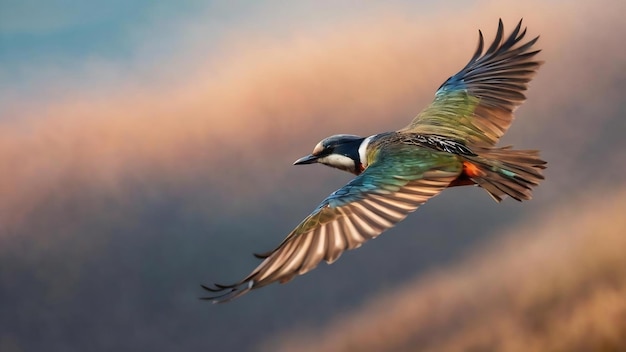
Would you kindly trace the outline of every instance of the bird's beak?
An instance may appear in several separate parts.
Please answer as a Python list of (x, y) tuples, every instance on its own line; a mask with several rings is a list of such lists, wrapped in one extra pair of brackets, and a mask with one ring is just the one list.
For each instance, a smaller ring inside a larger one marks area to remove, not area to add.
[(299, 159), (294, 162), (294, 165), (299, 165), (316, 163), (319, 157), (314, 155), (310, 154)]

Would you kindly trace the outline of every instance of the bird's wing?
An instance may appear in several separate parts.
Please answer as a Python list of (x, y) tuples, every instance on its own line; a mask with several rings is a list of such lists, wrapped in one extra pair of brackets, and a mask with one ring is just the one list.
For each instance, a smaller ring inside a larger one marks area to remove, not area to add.
[(363, 173), (325, 199), (319, 206), (296, 227), (277, 248), (268, 253), (256, 256), (265, 260), (244, 279), (232, 285), (221, 285), (217, 284), (213, 287), (202, 286), (212, 292), (222, 292), (219, 296), (203, 298), (221, 302), (231, 300), (253, 289), (259, 288), (277, 281), (283, 283), (316, 267), (322, 259), (329, 263), (335, 261), (344, 251), (358, 247), (364, 242), (377, 236), (403, 219), (411, 212), (447, 187), (461, 172), (461, 163), (455, 155), (415, 147), (387, 146), (379, 151), (370, 165)]
[(479, 31), (479, 41), (477, 49), (468, 64), (459, 72), (445, 81), (437, 91), (433, 102), (417, 116), (400, 132), (409, 132), (441, 135), (449, 138), (463, 141), (471, 146), (493, 146), (509, 127), (513, 119), (513, 112), (525, 99), (524, 92), (542, 62), (535, 60), (535, 56), (540, 50), (531, 50), (539, 36), (522, 44), (527, 29), (521, 30), (522, 20), (506, 40), (503, 40), (503, 25), (500, 19), (497, 33), (493, 42), (483, 55), (483, 33)]

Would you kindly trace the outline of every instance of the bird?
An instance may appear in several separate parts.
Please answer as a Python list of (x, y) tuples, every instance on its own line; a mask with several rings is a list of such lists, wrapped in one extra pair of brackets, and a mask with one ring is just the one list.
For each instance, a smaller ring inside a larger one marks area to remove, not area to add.
[(500, 202), (507, 196), (519, 201), (532, 199), (532, 189), (544, 179), (542, 172), (548, 163), (541, 159), (538, 150), (515, 150), (512, 146), (498, 147), (497, 143), (511, 125), (514, 117), (514, 110), (526, 100), (525, 93), (531, 80), (543, 62), (535, 59), (540, 50), (533, 48), (540, 36), (524, 41), (527, 29), (522, 29), (523, 18), (505, 39), (503, 22), (500, 18), (494, 40), (486, 50), (482, 32), (478, 30), (478, 45), (469, 62), (457, 73), (447, 79), (436, 91), (434, 100), (405, 127), (396, 131), (379, 133), (366, 137), (347, 134), (332, 135), (316, 144), (312, 153), (295, 161), (294, 165), (321, 164), (354, 174), (355, 178), (323, 200), (275, 249), (255, 256), (263, 261), (247, 276), (234, 284), (200, 285), (211, 294), (203, 299), (218, 303), (228, 302), (249, 292), (275, 282), (284, 283), (313, 269), (323, 260), (330, 264), (337, 260), (345, 251), (354, 249), (392, 227), (427, 201), (447, 188), (474, 185), (484, 189), (495, 201)]

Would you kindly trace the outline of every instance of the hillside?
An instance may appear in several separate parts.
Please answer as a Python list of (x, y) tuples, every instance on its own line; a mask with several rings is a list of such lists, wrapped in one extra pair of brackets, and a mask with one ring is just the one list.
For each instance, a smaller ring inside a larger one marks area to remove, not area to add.
[(600, 192), (578, 200), (528, 222), (522, 229), (512, 231), (501, 240), (487, 244), (459, 263), (416, 280), (392, 292), (384, 292), (356, 311), (335, 320), (322, 331), (296, 332), (271, 345), (285, 351), (356, 351), (410, 350), (432, 351), (626, 351), (626, 229), (626, 189), (609, 196)]

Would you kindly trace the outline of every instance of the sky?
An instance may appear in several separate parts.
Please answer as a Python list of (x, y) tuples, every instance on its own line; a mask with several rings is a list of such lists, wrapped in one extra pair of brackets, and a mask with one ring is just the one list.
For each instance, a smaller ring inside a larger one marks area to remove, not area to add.
[[(0, 350), (162, 350), (204, 348), (255, 350), (295, 327), (316, 328), (359, 308), (363, 302), (433, 270), (452, 265), (468, 251), (488, 243), (504, 231), (532, 222), (535, 216), (573, 200), (582, 192), (603, 195), (624, 187), (626, 163), (624, 136), (626, 50), (621, 43), (626, 30), (620, 15), (625, 10), (622, 1), (606, 0), (599, 6), (576, 1), (525, 2), (461, 1), (435, 5), (422, 2), (303, 1), (225, 2), (178, 1), (94, 2), (0, 0), (0, 168), (4, 170), (0, 187)], [(321, 166), (291, 167), (294, 160), (308, 153), (320, 139), (339, 132), (365, 135), (402, 128), (430, 100), (439, 84), (465, 65), (476, 45), (478, 28), (490, 39), (500, 17), (509, 31), (522, 16), (531, 36), (540, 35), (541, 59), (546, 61), (530, 88), (527, 99), (503, 143), (526, 149), (540, 149), (550, 167), (532, 202), (494, 204), (482, 190), (471, 188), (448, 190), (374, 242), (285, 285), (272, 285), (226, 305), (215, 306), (198, 301), (200, 283), (236, 281), (257, 264), (251, 253), (270, 250), (327, 195), (347, 182), (350, 176)]]

